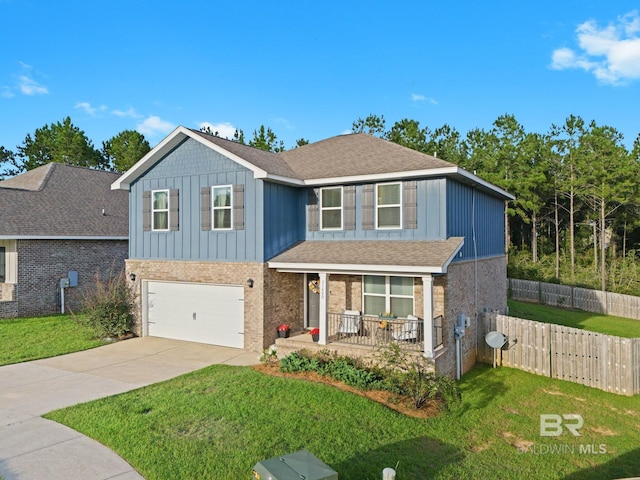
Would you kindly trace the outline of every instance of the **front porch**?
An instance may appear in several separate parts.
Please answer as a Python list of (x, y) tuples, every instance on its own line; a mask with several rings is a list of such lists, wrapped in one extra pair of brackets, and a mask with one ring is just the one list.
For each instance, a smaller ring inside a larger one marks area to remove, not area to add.
[[(424, 356), (424, 321), (415, 317), (411, 319), (383, 318), (371, 315), (358, 315), (347, 313), (327, 313), (327, 335), (326, 342), (322, 343), (322, 336), (318, 341), (314, 341), (308, 330), (293, 333), (289, 338), (276, 338), (275, 345), (281, 358), (295, 351), (306, 350), (315, 352), (323, 350), (327, 350), (338, 355), (344, 355), (366, 359), (374, 357), (378, 350), (392, 344), (397, 344), (400, 349)], [(436, 347), (442, 345), (442, 329), (443, 315), (433, 318), (433, 327), (432, 336)]]

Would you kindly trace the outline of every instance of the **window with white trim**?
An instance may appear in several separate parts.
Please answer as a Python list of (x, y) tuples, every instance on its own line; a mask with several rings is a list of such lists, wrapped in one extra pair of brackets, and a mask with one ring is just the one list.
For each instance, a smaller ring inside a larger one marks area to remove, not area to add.
[(165, 231), (169, 230), (169, 190), (154, 190), (152, 193), (152, 204), (151, 208), (152, 228), (153, 231)]
[(402, 194), (402, 185), (399, 181), (394, 183), (376, 184), (376, 229), (399, 229), (402, 225), (402, 202), (401, 198)]
[(327, 187), (320, 189), (321, 226), (319, 227), (323, 230), (343, 230), (343, 215), (342, 211), (343, 203), (343, 191), (342, 187)]
[(211, 186), (212, 212), (212, 230), (231, 230), (233, 226), (232, 216), (233, 212), (232, 197), (232, 185), (226, 185), (222, 186)]
[(414, 282), (412, 277), (382, 276), (365, 275), (363, 278), (363, 302), (365, 315), (379, 315), (385, 312), (390, 312), (397, 317), (404, 318), (414, 314)]

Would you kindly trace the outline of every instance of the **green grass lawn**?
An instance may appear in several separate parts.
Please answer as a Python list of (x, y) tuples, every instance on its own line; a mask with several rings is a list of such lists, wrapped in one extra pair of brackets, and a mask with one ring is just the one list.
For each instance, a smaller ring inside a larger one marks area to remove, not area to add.
[(579, 310), (554, 308), (549, 306), (509, 300), (509, 315), (515, 317), (547, 323), (551, 323), (627, 338), (633, 338), (640, 337), (640, 320), (636, 320), (587, 312)]
[(55, 315), (51, 316), (15, 319), (0, 319), (0, 365), (16, 363), (50, 357), (87, 349), (106, 343), (93, 337), (93, 331), (80, 325), (69, 315)]
[[(464, 401), (455, 410), (427, 420), (406, 417), (364, 398), (327, 386), (294, 379), (270, 377), (247, 367), (216, 365), (158, 385), (47, 414), (48, 418), (68, 425), (113, 448), (147, 479), (248, 479), (257, 461), (306, 448), (335, 469), (343, 480), (379, 479), (384, 467), (396, 467), (398, 480), (434, 478), (441, 479), (510, 479), (533, 478), (598, 479), (640, 476), (640, 397), (621, 397), (579, 385), (530, 374), (513, 369), (477, 366), (460, 381)], [(540, 436), (540, 414), (579, 414), (585, 419), (578, 438), (567, 433), (558, 437)]]

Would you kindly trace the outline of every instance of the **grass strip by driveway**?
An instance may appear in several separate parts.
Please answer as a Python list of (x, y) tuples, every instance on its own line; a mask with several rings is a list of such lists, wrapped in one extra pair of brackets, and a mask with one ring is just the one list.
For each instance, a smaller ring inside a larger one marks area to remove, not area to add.
[(0, 365), (16, 363), (50, 357), (88, 349), (104, 344), (105, 342), (95, 338), (92, 330), (80, 325), (69, 315), (55, 315), (50, 316), (0, 320)]
[(572, 309), (563, 309), (537, 304), (508, 300), (509, 315), (515, 317), (547, 323), (552, 323), (595, 332), (627, 338), (633, 338), (640, 337), (640, 320), (631, 319), (588, 312)]
[[(594, 479), (640, 476), (640, 399), (618, 396), (590, 388), (506, 368), (476, 367), (461, 380), (463, 402), (456, 410), (428, 420), (405, 417), (367, 399), (327, 386), (294, 379), (271, 377), (247, 367), (216, 365), (157, 385), (47, 414), (47, 418), (61, 422), (109, 446), (134, 466), (147, 480), (172, 478), (191, 479), (213, 478), (248, 479), (257, 461), (306, 448), (335, 469), (343, 480), (379, 479), (384, 467), (396, 467), (398, 479), (498, 479), (543, 478)], [(578, 438), (566, 432), (558, 437), (540, 436), (540, 414), (579, 414), (585, 419)]]

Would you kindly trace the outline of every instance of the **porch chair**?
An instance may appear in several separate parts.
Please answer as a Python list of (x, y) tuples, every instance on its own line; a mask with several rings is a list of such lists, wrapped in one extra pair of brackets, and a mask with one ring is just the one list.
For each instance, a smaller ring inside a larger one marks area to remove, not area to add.
[(402, 326), (401, 332), (397, 333), (393, 333), (393, 338), (397, 341), (408, 341), (417, 342), (419, 339), (419, 332), (420, 322), (419, 318), (413, 315), (408, 315)]
[(360, 311), (350, 310), (344, 310), (342, 314), (338, 330), (338, 338), (344, 335), (358, 335), (361, 330), (361, 316)]

